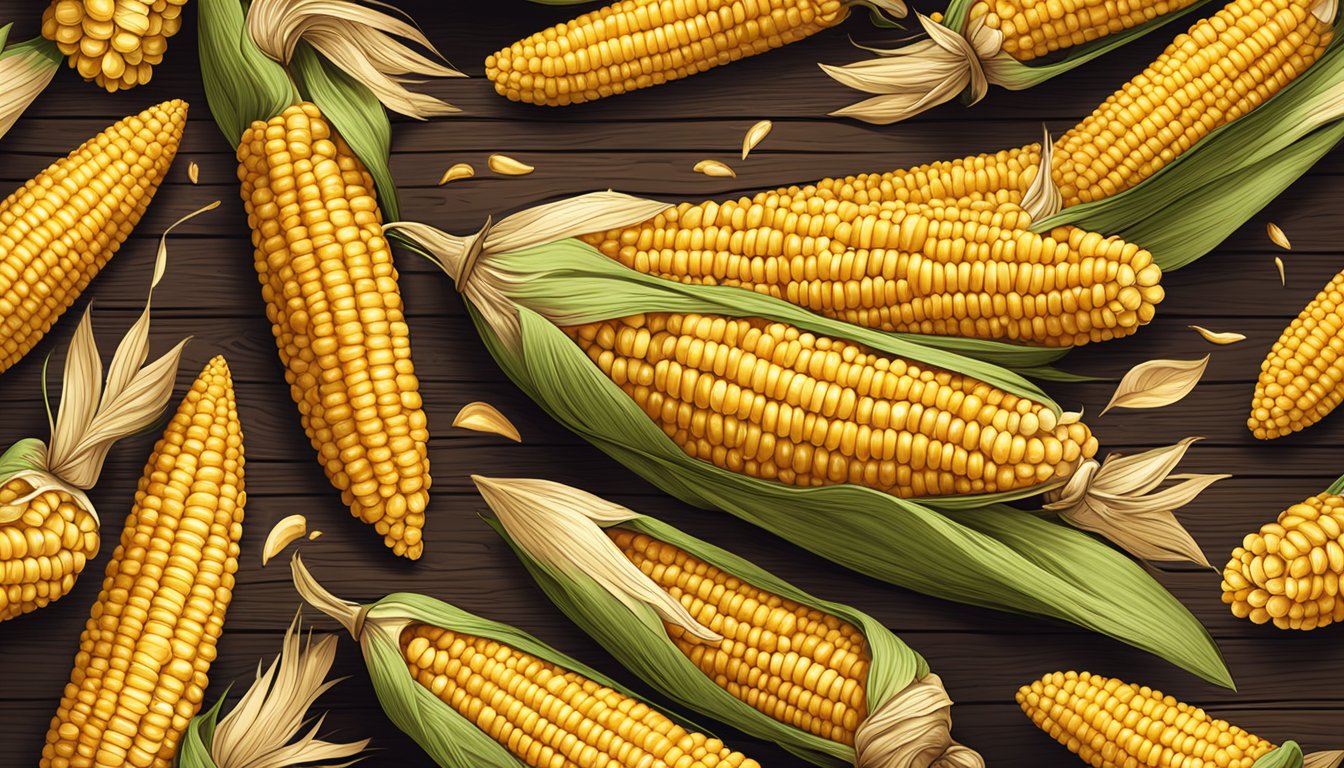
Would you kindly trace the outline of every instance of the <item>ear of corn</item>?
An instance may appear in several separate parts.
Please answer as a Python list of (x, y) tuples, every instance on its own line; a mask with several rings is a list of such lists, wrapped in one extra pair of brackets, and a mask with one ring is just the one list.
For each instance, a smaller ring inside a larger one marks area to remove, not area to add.
[(1055, 4), (1043, 4), (1026, 0), (972, 0), (966, 17), (972, 24), (979, 20), (988, 29), (998, 32), (1002, 40), (1002, 51), (1016, 61), (1026, 63), (1058, 51), (1080, 47), (1092, 42), (1156, 20), (1165, 23), (1191, 5), (1198, 5), (1200, 0), (1160, 0), (1127, 5), (1089, 0), (1069, 0)]
[[(1152, 765), (1200, 765), (1221, 768), (1286, 768), (1304, 765), (1302, 750), (1292, 740), (1278, 746), (1151, 688), (1083, 672), (1056, 672), (1019, 689), (1016, 701), (1037, 726), (1089, 764), (1097, 767)], [(1307, 765), (1322, 767), (1339, 765), (1339, 754), (1318, 753), (1304, 757)]]
[[(486, 76), (494, 82), (497, 92), (511, 100), (546, 106), (575, 104), (663, 84), (795, 42), (839, 24), (849, 16), (851, 0), (765, 0), (743, 3), (717, 1), (696, 3), (685, 0), (624, 0), (585, 14), (522, 39), (486, 58)], [(904, 17), (904, 3), (886, 1), (872, 4)]]
[(57, 44), (62, 54), (68, 57), (70, 67), (86, 80), (91, 80), (111, 92), (150, 82), (154, 66), (161, 63), (167, 48), (167, 42), (181, 27), (181, 12), (187, 0), (53, 0), (42, 16), (42, 35)]
[[(87, 563), (98, 554), (100, 542), (96, 515), (69, 492), (58, 489), (48, 490), (30, 498), (34, 489), (27, 480), (21, 478), (7, 481), (0, 489), (0, 550), (0, 622), (40, 608), (68, 594)], [(29, 498), (19, 509), (14, 509), (14, 501)]]
[(1344, 292), (1344, 271), (1334, 277), (1285, 329), (1262, 362), (1247, 425), (1257, 439), (1273, 439), (1307, 428), (1331, 413), (1344, 399)]
[[(0, 256), (7, 268), (0, 270), (0, 313), (4, 318), (4, 336), (0, 351), (0, 372), (10, 367), (31, 350), (120, 247), (144, 213), (172, 163), (185, 127), (187, 103), (174, 99), (117, 122), (36, 176), (0, 203)], [(104, 190), (99, 194), (86, 193), (91, 187)]]
[(745, 561), (661, 523), (571, 487), (539, 480), (472, 478), (498, 518), (490, 522), (510, 544), (551, 600), (636, 675), (679, 703), (788, 750), (820, 766), (906, 764), (890, 756), (920, 753), (924, 762), (951, 767), (984, 766), (980, 756), (950, 739), (950, 700), (924, 660), (871, 617), (847, 606), (821, 601)]
[(149, 458), (119, 543), (107, 567), (103, 587), (82, 634), (74, 668), (48, 732), (40, 764), (44, 768), (76, 768), (80, 766), (128, 766), (162, 768), (171, 767), (181, 734), (199, 709), (234, 584), (246, 496), (243, 487), (243, 446), (229, 369), (222, 356), (210, 361), (187, 394)]
[(670, 765), (698, 768), (713, 766), (759, 768), (759, 764), (715, 739), (682, 726), (609, 679), (514, 628), (486, 620), (423, 595), (394, 594), (363, 607), (334, 597), (315, 581), (296, 554), (293, 564), (296, 587), (308, 602), (340, 621), (360, 644), (380, 703), (390, 718), (444, 768), (523, 765), (539, 768), (561, 765)]
[[(1073, 427), (1041, 391), (999, 367), (889, 334), (845, 325), (751, 291), (676, 283), (631, 272), (578, 241), (555, 238), (631, 225), (665, 209), (663, 204), (602, 192), (515, 214), (470, 237), (456, 238), (424, 225), (402, 222), (390, 226), (422, 246), (458, 284), (486, 346), (510, 378), (553, 417), (665, 491), (697, 506), (727, 511), (836, 562), (876, 577), (944, 598), (1070, 620), (1153, 651), (1219, 682), (1228, 680), (1221, 660), (1199, 624), (1135, 564), (1088, 536), (997, 503), (1038, 493), (1062, 484), (1033, 482), (1008, 493), (907, 498), (846, 482), (804, 487), (753, 477), (690, 456), (561, 329), (643, 313), (667, 312), (765, 320), (866, 348), (872, 353), (974, 379), (1029, 403), (1036, 429)], [(1079, 462), (1088, 471), (1074, 474), (1074, 501), (1110, 504), (1091, 493), (1096, 465), (1080, 459), (1088, 439), (1079, 433)], [(1117, 513), (1123, 515), (1155, 503), (1131, 498)], [(1164, 472), (1158, 472), (1134, 490), (1155, 488)], [(705, 405), (693, 421), (714, 424)], [(464, 273), (466, 254), (478, 254), (470, 271)]]

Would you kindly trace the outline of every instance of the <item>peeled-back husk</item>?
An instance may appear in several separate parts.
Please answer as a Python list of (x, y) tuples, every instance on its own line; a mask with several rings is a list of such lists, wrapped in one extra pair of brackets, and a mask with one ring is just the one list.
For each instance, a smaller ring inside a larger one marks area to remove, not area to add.
[(469, 237), (457, 238), (422, 224), (399, 222), (387, 226), (419, 244), (456, 282), (481, 337), (506, 374), (553, 418), (670, 494), (699, 507), (729, 512), (833, 561), (862, 573), (945, 599), (1069, 621), (1148, 650), (1223, 686), (1232, 682), (1212, 639), (1195, 618), (1139, 566), (1090, 536), (1001, 503), (1039, 494), (1061, 484), (1047, 484), (1008, 494), (908, 499), (849, 484), (803, 488), (747, 477), (687, 456), (620, 388), (598, 370), (560, 328), (645, 312), (684, 312), (768, 318), (973, 377), (1039, 403), (1062, 419), (1063, 411), (1032, 383), (998, 366), (915, 341), (913, 337), (859, 328), (810, 313), (780, 300), (731, 287), (687, 285), (628, 270), (570, 235), (639, 223), (666, 206), (608, 192), (588, 195), (516, 214)]
[(54, 43), (41, 37), (14, 44), (8, 44), (8, 36), (13, 23), (0, 27), (0, 83), (5, 84), (0, 90), (0, 137), (4, 136), (31, 103), (47, 86), (58, 69), (63, 58)]
[[(923, 658), (873, 618), (846, 605), (822, 601), (742, 559), (665, 524), (575, 488), (543, 480), (472, 477), (498, 519), (487, 520), (506, 539), (550, 599), (629, 670), (683, 706), (782, 747), (814, 764), (839, 768), (984, 768), (982, 757), (951, 739), (950, 698)], [(715, 644), (723, 638), (697, 622), (676, 600), (632, 564), (602, 530), (617, 526), (671, 544), (747, 583), (823, 613), (834, 615), (862, 630), (871, 658), (865, 695), (870, 714), (858, 727), (855, 747), (818, 736), (775, 719), (746, 704), (715, 683), (675, 646), (662, 622), (677, 625), (691, 635)]]

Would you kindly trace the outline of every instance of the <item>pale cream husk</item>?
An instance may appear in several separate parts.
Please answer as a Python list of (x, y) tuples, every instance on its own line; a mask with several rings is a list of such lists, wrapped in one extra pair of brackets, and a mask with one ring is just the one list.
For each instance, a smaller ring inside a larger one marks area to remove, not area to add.
[[(388, 109), (416, 119), (422, 119), (458, 112), (457, 108), (439, 99), (407, 89), (405, 84), (417, 82), (415, 77), (465, 77), (463, 73), (452, 68), (417, 27), (401, 18), (349, 0), (254, 0), (248, 9), (246, 23), (249, 36), (266, 56), (284, 65), (288, 65), (300, 41), (306, 42), (344, 72), (368, 88)], [(403, 44), (397, 38), (411, 41), (433, 54), (432, 59)]]
[(1113, 408), (1143, 409), (1164, 407), (1179, 401), (1189, 394), (1198, 383), (1206, 369), (1211, 356), (1196, 360), (1174, 360), (1160, 359), (1148, 360), (1133, 367), (1123, 376), (1107, 406), (1102, 410), (1102, 416)]
[[(590, 578), (634, 612), (641, 605), (652, 610), (662, 621), (678, 627), (703, 642), (718, 644), (723, 636), (698, 622), (676, 599), (634, 565), (605, 533), (604, 528), (640, 517), (632, 510), (571, 486), (545, 480), (518, 478), (487, 478), (473, 474), (473, 481), (515, 544), (539, 562), (562, 573)], [(984, 762), (978, 753), (952, 741), (950, 710), (952, 703), (938, 676), (930, 673), (882, 703), (859, 726), (855, 734), (856, 768), (983, 768)]]
[(5, 84), (0, 90), (0, 137), (4, 136), (32, 102), (47, 86), (59, 68), (59, 61), (53, 59), (39, 51), (29, 49), (0, 58), (0, 83)]
[(152, 294), (167, 269), (167, 236), (178, 224), (220, 205), (218, 201), (187, 215), (168, 227), (160, 239), (148, 296), (143, 311), (118, 344), (104, 380), (101, 357), (93, 334), (91, 307), (85, 311), (68, 348), (63, 374), (60, 401), (54, 421), (49, 421), (50, 439), (48, 444), (33, 447), (20, 469), (0, 479), (0, 484), (22, 478), (32, 489), (0, 509), (0, 524), (18, 518), (27, 502), (47, 491), (58, 490), (67, 492), (97, 519), (97, 512), (85, 492), (96, 484), (112, 444), (151, 426), (159, 419), (172, 394), (180, 357), (188, 339), (184, 339), (162, 356), (147, 365)]

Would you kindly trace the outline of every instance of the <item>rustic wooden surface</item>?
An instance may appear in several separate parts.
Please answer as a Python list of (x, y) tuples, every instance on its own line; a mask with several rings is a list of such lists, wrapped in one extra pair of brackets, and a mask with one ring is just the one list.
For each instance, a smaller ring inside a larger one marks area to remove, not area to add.
[[(373, 531), (350, 517), (314, 462), (287, 394), (254, 276), (231, 147), (210, 119), (199, 81), (191, 8), (186, 31), (171, 41), (168, 60), (149, 86), (109, 97), (64, 71), (0, 146), (0, 189), (11, 189), (116, 118), (163, 99), (182, 96), (192, 103), (190, 128), (170, 178), (136, 233), (68, 317), (94, 300), (100, 339), (109, 346), (140, 309), (158, 232), (177, 217), (217, 198), (223, 207), (180, 228), (165, 283), (155, 295), (155, 348), (191, 333), (178, 390), (217, 352), (226, 354), (235, 376), (246, 437), (249, 502), (242, 568), (209, 695), (248, 678), (260, 658), (270, 658), (299, 603), (283, 563), (261, 569), (260, 545), (277, 519), (301, 511), (325, 537), (302, 546), (306, 561), (332, 590), (349, 598), (372, 599), (395, 590), (420, 591), (519, 626), (628, 682), (630, 678), (550, 605), (478, 514), (484, 506), (469, 484), (470, 472), (564, 480), (659, 516), (750, 558), (822, 596), (852, 602), (883, 620), (929, 659), (956, 699), (955, 733), (998, 766), (1069, 766), (1075, 760), (1032, 727), (1012, 702), (1016, 686), (1055, 669), (1087, 669), (1161, 687), (1275, 741), (1294, 737), (1310, 748), (1340, 747), (1344, 688), (1344, 648), (1333, 629), (1297, 636), (1232, 619), (1220, 601), (1215, 573), (1164, 567), (1158, 575), (1207, 625), (1219, 641), (1241, 690), (1221, 691), (1157, 659), (1069, 626), (941, 602), (849, 573), (722, 514), (692, 510), (671, 500), (551, 422), (501, 375), (476, 337), (449, 282), (410, 253), (397, 256), (429, 418), (434, 485), (423, 560), (413, 565), (390, 556)], [(559, 112), (509, 104), (478, 76), (491, 50), (573, 13), (516, 0), (468, 3), (398, 0), (421, 21), (432, 41), (474, 79), (435, 84), (431, 89), (464, 109), (463, 115), (430, 123), (397, 122), (393, 163), (406, 215), (459, 233), (476, 229), (485, 217), (572, 193), (608, 187), (675, 200), (727, 195), (835, 174), (894, 168), (1034, 141), (1042, 122), (1063, 131), (1147, 61), (1174, 32), (1162, 33), (1031, 92), (995, 93), (971, 112), (952, 104), (902, 126), (878, 128), (820, 117), (857, 96), (825, 79), (814, 64), (857, 59), (846, 35), (868, 43), (891, 40), (859, 18), (801, 44), (668, 86)], [(1117, 376), (1144, 358), (1214, 354), (1206, 379), (1186, 401), (1161, 411), (1115, 413), (1093, 421), (1104, 447), (1134, 451), (1198, 433), (1207, 437), (1186, 459), (1190, 471), (1234, 473), (1181, 515), (1218, 565), (1242, 536), (1292, 503), (1321, 490), (1344, 469), (1344, 416), (1273, 444), (1255, 444), (1243, 424), (1258, 363), (1287, 320), (1337, 271), (1344, 167), (1337, 152), (1201, 262), (1166, 278), (1168, 297), (1157, 320), (1135, 338), (1073, 353), (1066, 367)], [(0, 625), (0, 768), (35, 765), (89, 608), (153, 436), (119, 444), (93, 497), (106, 519), (105, 550), (69, 597), (38, 613)], [(376, 739), (369, 766), (427, 766), (428, 760), (380, 714), (353, 643), (344, 640), (336, 671), (351, 677), (320, 701), (340, 735)], [(43, 357), (63, 351), (76, 323), (68, 318), (0, 382), (0, 441), (45, 435), (38, 383)], [(456, 409), (477, 398), (492, 401), (521, 427), (524, 445), (450, 428)], [(1110, 395), (1111, 383), (1054, 386), (1059, 401), (1097, 414)], [(497, 150), (536, 165), (536, 174), (511, 180), (484, 173), (485, 156)], [(16, 40), (34, 33), (40, 3), (0, 0), (0, 18), (17, 21)], [(735, 160), (743, 131), (760, 117), (775, 120), (774, 132), (746, 163)], [(774, 768), (799, 762), (777, 749), (723, 729), (733, 744)], [(712, 179), (689, 172), (704, 157), (724, 158), (739, 170), (737, 179)], [(1249, 340), (1229, 347), (1208, 346), (1187, 325), (1243, 332)], [(483, 176), (441, 188), (434, 185), (444, 168), (471, 161)], [(1277, 252), (1264, 235), (1265, 220), (1279, 222), (1296, 246), (1292, 253)], [(1280, 288), (1272, 259), (1278, 253), (1286, 260), (1287, 286)], [(187, 161), (200, 164), (200, 185), (187, 183)]]

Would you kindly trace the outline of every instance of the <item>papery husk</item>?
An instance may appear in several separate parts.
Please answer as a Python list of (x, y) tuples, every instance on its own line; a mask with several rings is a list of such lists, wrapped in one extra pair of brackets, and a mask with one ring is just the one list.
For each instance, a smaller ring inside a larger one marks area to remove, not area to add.
[(63, 57), (54, 43), (40, 37), (10, 45), (7, 39), (13, 23), (0, 27), (0, 83), (4, 84), (0, 91), (0, 138), (6, 134), (26, 109), (45, 88), (58, 70)]
[(959, 97), (969, 106), (984, 98), (992, 84), (1012, 91), (1030, 88), (1130, 42), (1196, 10), (1208, 1), (1199, 0), (1184, 8), (1089, 43), (1073, 47), (1030, 63), (1019, 62), (1003, 50), (1003, 33), (984, 24), (983, 19), (969, 19), (970, 8), (977, 0), (952, 0), (941, 22), (916, 14), (928, 38), (890, 49), (860, 46), (878, 57), (840, 66), (821, 64), (822, 70), (845, 86), (878, 95), (830, 113), (834, 116), (850, 117), (874, 124), (889, 124), (902, 121)]
[(1013, 493), (904, 499), (861, 486), (794, 487), (734, 473), (688, 456), (568, 338), (560, 328), (645, 312), (686, 312), (769, 319), (862, 344), (874, 350), (962, 373), (1039, 403), (1062, 419), (1064, 411), (1036, 386), (1004, 368), (900, 335), (860, 328), (814, 314), (768, 296), (731, 287), (690, 285), (656, 278), (624, 268), (570, 235), (631, 225), (658, 213), (665, 205), (608, 192), (591, 194), (515, 214), (468, 237), (455, 237), (421, 224), (401, 222), (386, 225), (422, 247), (454, 280), (487, 347), (509, 377), (556, 420), (668, 493), (699, 507), (727, 511), (848, 568), (934, 596), (998, 609), (1053, 617), (1075, 623), (1155, 653), (1220, 685), (1232, 682), (1211, 638), (1194, 617), (1137, 565), (1090, 536), (1001, 503), (1039, 494), (1064, 483), (1045, 484)]
[[(488, 521), (508, 542), (551, 600), (623, 665), (676, 703), (776, 745), (820, 766), (874, 768), (984, 768), (980, 755), (950, 739), (950, 700), (938, 677), (930, 672), (927, 662), (875, 619), (849, 606), (820, 600), (744, 560), (663, 523), (574, 488), (544, 480), (472, 478), (497, 517)], [(822, 737), (762, 714), (718, 685), (677, 649), (663, 625), (664, 620), (713, 645), (723, 638), (694, 619), (679, 602), (636, 568), (602, 530), (617, 526), (669, 543), (749, 584), (818, 611), (838, 617), (862, 630), (872, 659), (864, 691), (870, 715), (858, 726), (854, 747)]]
[[(599, 672), (558, 651), (512, 626), (484, 619), (436, 599), (413, 593), (395, 593), (369, 604), (359, 604), (340, 599), (326, 590), (309, 572), (297, 553), (292, 559), (291, 568), (296, 589), (307, 602), (338, 621), (360, 645), (370, 678), (382, 709), (399, 729), (415, 740), (431, 759), (444, 768), (519, 768), (521, 763), (504, 747), (412, 678), (400, 649), (400, 633), (414, 622), (496, 641), (537, 658), (579, 674), (636, 700), (642, 698)], [(681, 724), (705, 732), (704, 728), (650, 704)]]
[(60, 401), (53, 421), (48, 403), (50, 437), (47, 443), (31, 438), (16, 442), (0, 459), (0, 486), (19, 478), (31, 486), (29, 491), (0, 508), (0, 523), (13, 521), (30, 500), (52, 489), (67, 492), (98, 521), (97, 511), (85, 492), (95, 486), (111, 447), (120, 439), (143, 431), (158, 421), (171, 398), (181, 354), (189, 339), (184, 339), (156, 360), (147, 364), (152, 294), (167, 269), (167, 236), (176, 226), (219, 205), (218, 200), (174, 222), (161, 235), (145, 308), (118, 344), (104, 379), (101, 359), (93, 333), (91, 304), (85, 311), (68, 348), (64, 367)]
[(305, 639), (301, 631), (301, 616), (297, 614), (284, 636), (281, 652), (267, 669), (258, 664), (256, 679), (228, 714), (218, 719), (228, 692), (210, 709), (191, 718), (177, 757), (177, 768), (284, 768), (301, 764), (310, 768), (344, 768), (363, 758), (356, 757), (368, 747), (369, 739), (348, 743), (331, 742), (316, 738), (326, 715), (311, 719), (308, 713), (318, 697), (343, 680), (326, 678), (335, 659), (337, 638), (329, 634), (314, 641), (311, 634)]
[(1344, 751), (1330, 751), (1305, 754), (1298, 743), (1290, 740), (1260, 758), (1253, 764), (1252, 768), (1338, 768), (1344, 761)]

